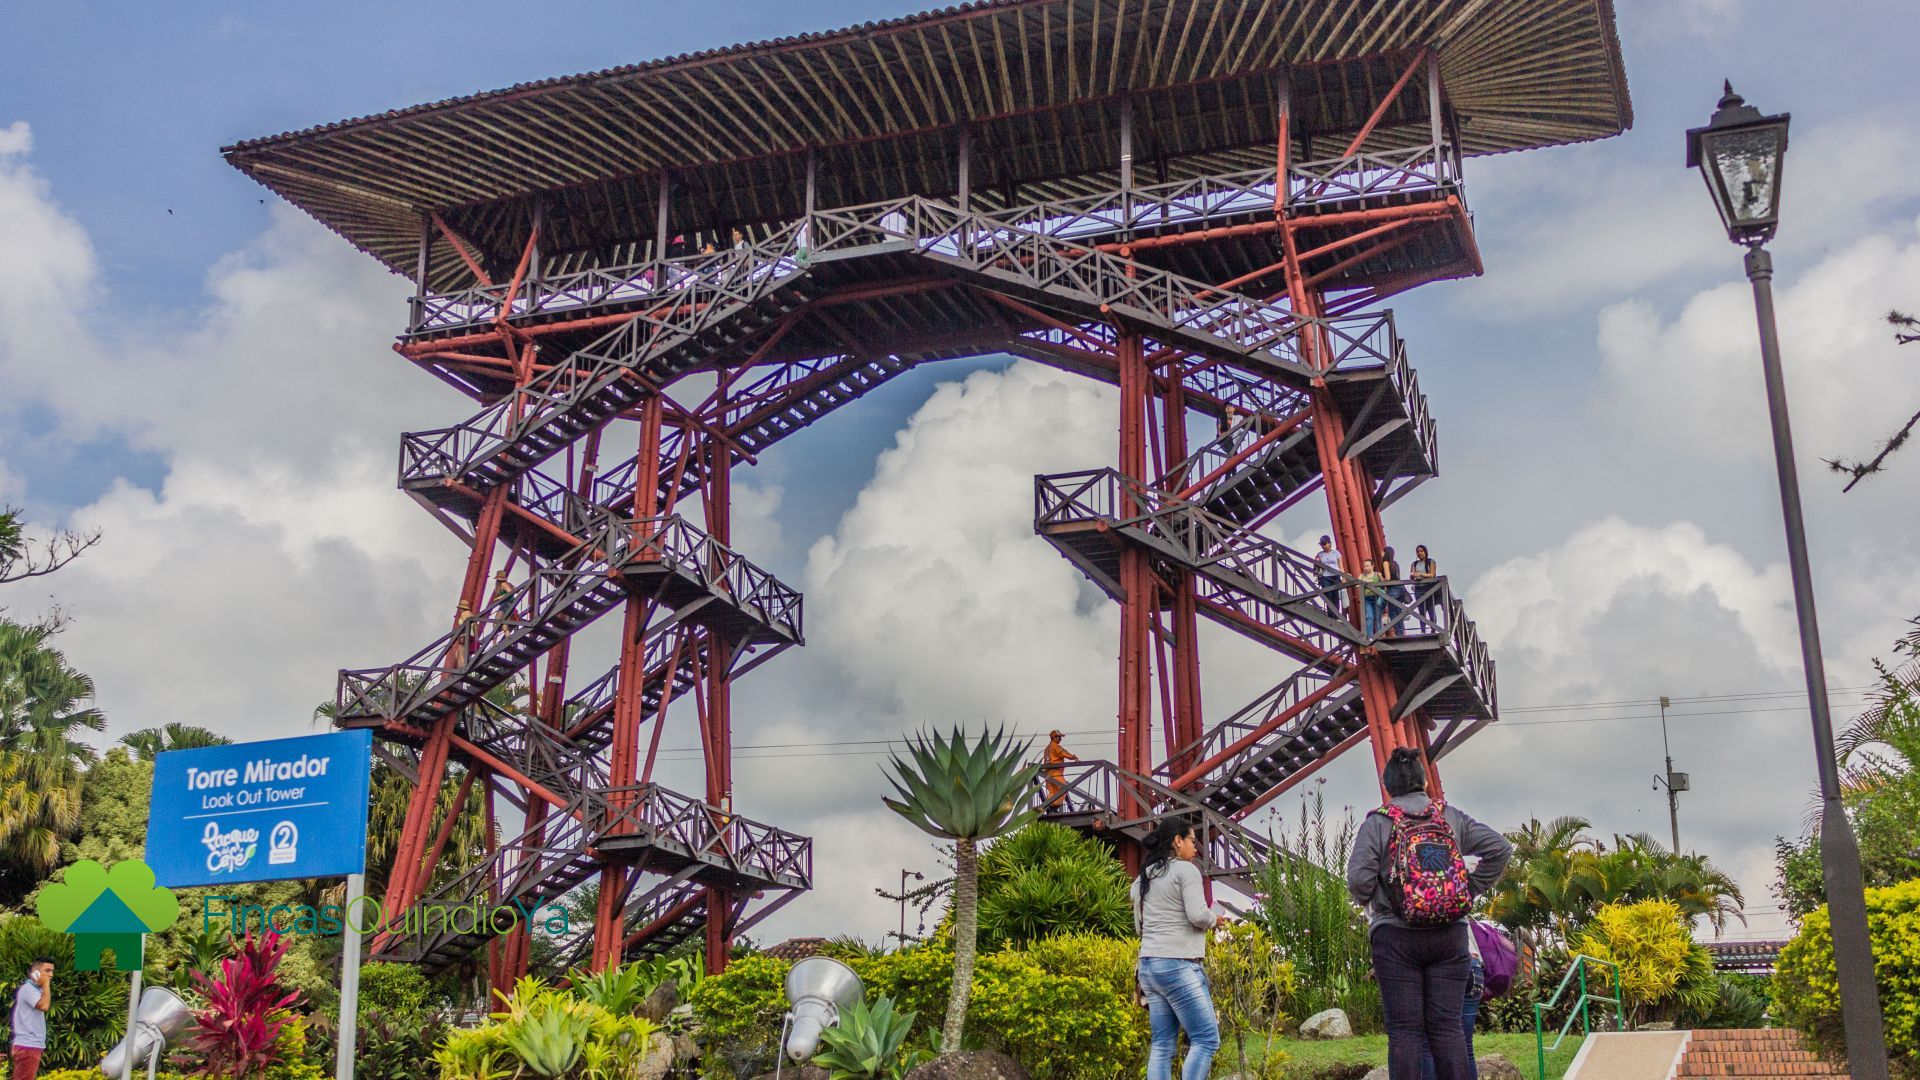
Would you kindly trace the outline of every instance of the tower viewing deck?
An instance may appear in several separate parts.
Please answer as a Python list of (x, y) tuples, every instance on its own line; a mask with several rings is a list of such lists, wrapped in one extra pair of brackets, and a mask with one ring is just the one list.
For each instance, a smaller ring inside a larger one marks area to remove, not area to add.
[[(736, 814), (732, 765), (731, 682), (804, 640), (800, 596), (733, 547), (730, 477), (777, 444), (914, 367), (949, 358), (1008, 353), (1119, 387), (1119, 440), (1113, 460), (1036, 482), (1035, 527), (1121, 608), (1115, 760), (1081, 764), (1035, 792), (1048, 816), (1130, 845), (1156, 813), (1190, 812), (1203, 824), (1213, 876), (1242, 888), (1274, 847), (1239, 822), (1351, 746), (1419, 746), (1436, 762), (1498, 715), (1494, 663), (1445, 578), (1368, 586), (1359, 573), (1390, 546), (1381, 511), (1439, 473), (1438, 430), (1384, 299), (1418, 285), (1482, 272), (1464, 180), (1471, 157), (1609, 137), (1632, 123), (1610, 0), (988, 0), (936, 12), (532, 83), (234, 144), (228, 161), (415, 285), (396, 353), (476, 402), (469, 420), (402, 436), (398, 485), (471, 547), (445, 635), (397, 665), (341, 672), (338, 723), (371, 727), (416, 782), (384, 900), (390, 913), (479, 896), (550, 899), (597, 881), (596, 924), (559, 951), (597, 968), (703, 935), (710, 966), (723, 966), (729, 940), (814, 884), (808, 839)], [(1203, 702), (1198, 625), (1202, 617), (1270, 647), (1273, 690), (1228, 710)], [(509, 985), (531, 962), (525, 931), (375, 939), (374, 955), (444, 966), (486, 948), (494, 985)], [(463, 874), (439, 867), (449, 832), (441, 791), (451, 774), (482, 790), (500, 846)], [(704, 752), (705, 792), (682, 796), (652, 779), (662, 729), (690, 713)], [(1342, 558), (1330, 567), (1278, 543), (1267, 526), (1318, 494)], [(619, 609), (620, 659), (584, 680), (570, 666), (572, 635)]]

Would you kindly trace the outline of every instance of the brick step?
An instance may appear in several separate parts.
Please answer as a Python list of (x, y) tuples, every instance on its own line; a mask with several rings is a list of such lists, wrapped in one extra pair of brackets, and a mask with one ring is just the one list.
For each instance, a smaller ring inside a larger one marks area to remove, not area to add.
[(1689, 1046), (1675, 1073), (1676, 1077), (1734, 1077), (1750, 1080), (1765, 1078), (1833, 1077), (1848, 1075), (1843, 1066), (1821, 1060), (1805, 1046), (1799, 1032), (1787, 1029), (1694, 1030)]

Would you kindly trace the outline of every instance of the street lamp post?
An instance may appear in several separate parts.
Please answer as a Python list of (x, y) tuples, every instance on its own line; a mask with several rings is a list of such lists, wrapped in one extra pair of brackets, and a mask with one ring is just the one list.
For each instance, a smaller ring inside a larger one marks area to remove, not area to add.
[(1772, 260), (1764, 245), (1777, 230), (1781, 175), (1790, 115), (1765, 116), (1734, 93), (1729, 83), (1708, 126), (1688, 130), (1688, 167), (1700, 167), (1731, 240), (1747, 249), (1744, 266), (1753, 288), (1793, 588), (1812, 723), (1822, 809), (1820, 842), (1850, 1075), (1861, 1080), (1886, 1080), (1889, 1066), (1879, 1006), (1858, 847), (1842, 800), (1782, 371), (1772, 293)]
[(907, 937), (905, 933), (905, 910), (907, 899), (907, 882), (909, 875), (915, 880), (924, 880), (924, 876), (921, 872), (913, 871), (903, 868), (901, 872), (901, 883), (898, 897), (899, 911), (899, 929), (896, 937), (903, 949), (907, 941)]
[(1667, 710), (1670, 705), (1670, 698), (1663, 694), (1659, 699), (1661, 714), (1666, 770), (1664, 776), (1656, 776), (1656, 788), (1664, 787), (1669, 805), (1673, 854), (1681, 854), (1677, 814), (1677, 793), (1690, 790), (1690, 776), (1686, 773), (1676, 773), (1673, 769), (1673, 762), (1667, 728)]

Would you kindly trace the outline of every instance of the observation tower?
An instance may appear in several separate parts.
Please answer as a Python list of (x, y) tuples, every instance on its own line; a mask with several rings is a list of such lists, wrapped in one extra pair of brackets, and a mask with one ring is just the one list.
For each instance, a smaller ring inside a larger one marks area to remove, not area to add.
[[(1437, 762), (1497, 715), (1494, 664), (1445, 578), (1419, 583), (1368, 633), (1357, 573), (1388, 544), (1380, 512), (1438, 472), (1436, 428), (1385, 299), (1419, 285), (1482, 272), (1461, 175), (1466, 157), (1610, 137), (1632, 123), (1610, 0), (988, 0), (921, 15), (554, 79), (240, 143), (224, 150), (232, 163), (416, 286), (397, 354), (476, 403), (470, 420), (401, 437), (399, 486), (472, 549), (443, 635), (397, 663), (340, 673), (337, 723), (370, 729), (415, 785), (384, 900), (393, 913), (423, 904), (534, 903), (598, 880), (597, 922), (558, 958), (602, 967), (703, 935), (710, 967), (723, 965), (728, 941), (813, 885), (811, 840), (735, 812), (731, 685), (803, 640), (802, 597), (731, 546), (730, 479), (781, 441), (917, 365), (1006, 353), (1118, 386), (1116, 457), (1084, 472), (1035, 478), (1035, 529), (1119, 605), (1116, 760), (1075, 763), (1037, 796), (1049, 818), (1123, 840), (1168, 808), (1201, 818), (1214, 878), (1243, 887), (1267, 843), (1237, 822), (1351, 747), (1421, 746)], [(1204, 618), (1268, 647), (1274, 686), (1251, 702), (1202, 702), (1198, 624)], [(480, 928), (373, 942), (372, 957), (444, 966), (486, 949), (496, 986), (527, 970), (529, 938)], [(481, 789), (499, 839), (484, 862), (460, 876), (435, 872), (453, 825), (440, 794), (452, 761)], [(699, 729), (706, 788), (682, 795), (652, 780), (662, 732), (676, 701)], [(1262, 528), (1318, 493), (1344, 561), (1333, 578)], [(617, 611), (620, 658), (605, 672), (569, 664), (573, 634)]]

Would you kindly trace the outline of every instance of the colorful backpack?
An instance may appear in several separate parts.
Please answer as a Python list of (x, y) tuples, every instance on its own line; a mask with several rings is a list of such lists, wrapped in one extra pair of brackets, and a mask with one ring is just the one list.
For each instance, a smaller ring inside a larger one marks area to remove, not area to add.
[(1471, 909), (1472, 897), (1466, 867), (1454, 833), (1444, 814), (1444, 802), (1433, 801), (1425, 812), (1413, 815), (1390, 803), (1381, 809), (1391, 821), (1387, 855), (1387, 879), (1390, 901), (1397, 916), (1410, 927), (1431, 928), (1447, 925), (1466, 917)]

